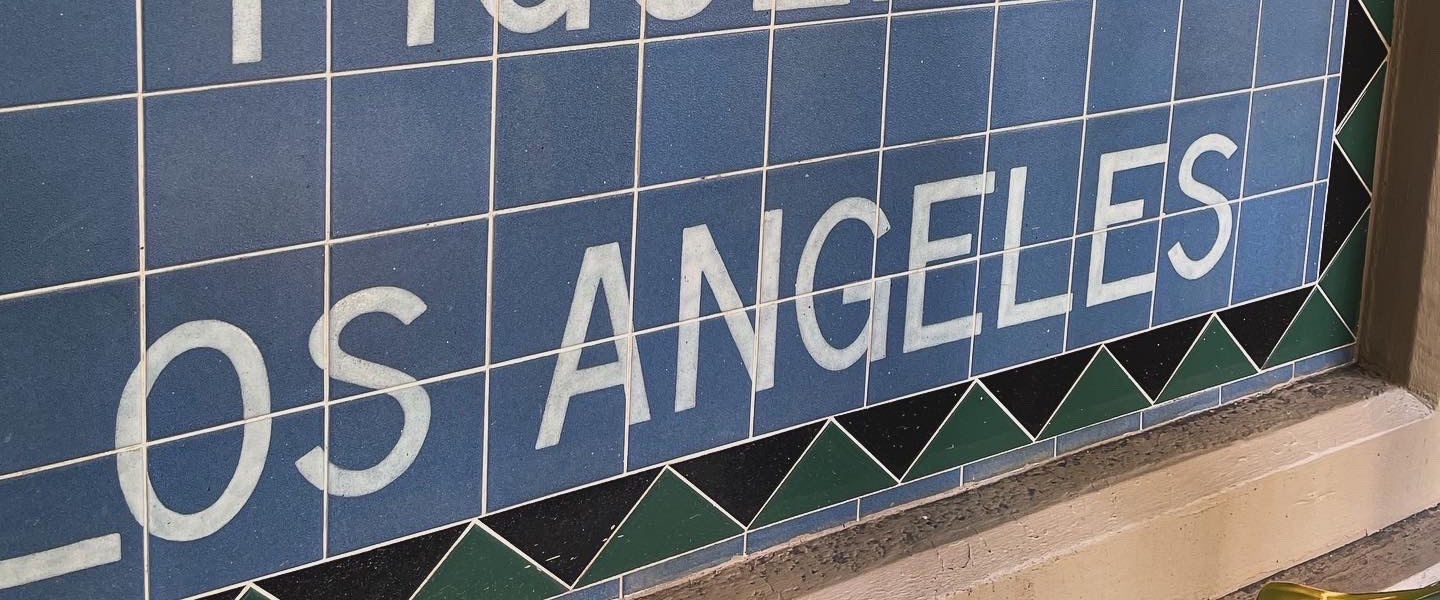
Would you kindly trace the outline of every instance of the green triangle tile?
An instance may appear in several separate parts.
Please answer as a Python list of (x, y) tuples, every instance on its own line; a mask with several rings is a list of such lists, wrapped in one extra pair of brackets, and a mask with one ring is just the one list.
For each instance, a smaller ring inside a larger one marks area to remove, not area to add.
[(743, 533), (743, 528), (671, 471), (665, 470), (600, 552), (575, 587), (582, 587), (643, 566), (702, 547)]
[(1369, 216), (1366, 212), (1344, 243), (1321, 278), (1319, 284), (1342, 318), (1353, 330), (1358, 324), (1359, 308)]
[(1217, 318), (1212, 317), (1158, 398), (1157, 403), (1171, 400), (1254, 374), (1256, 370), (1242, 349)]
[(1037, 438), (1042, 439), (1055, 436), (1151, 406), (1143, 392), (1139, 389), (1107, 349), (1102, 348), (1076, 382)]
[(895, 483), (881, 465), (867, 455), (863, 449), (835, 425), (828, 423), (758, 515), (752, 527), (763, 526), (888, 487)]
[(1394, 8), (1395, 0), (1361, 0), (1369, 12), (1382, 36), (1388, 41), (1392, 41), (1392, 37), (1394, 18)]
[(486, 600), (496, 598), (520, 600), (539, 600), (557, 595), (567, 590), (563, 585), (502, 543), (486, 530), (472, 525), (466, 533), (415, 596), (415, 600)]
[(1338, 143), (1366, 185), (1373, 189), (1373, 181), (1376, 151), (1376, 144), (1387, 68), (1382, 66), (1379, 72), (1362, 93), (1349, 116), (1335, 136)]
[(1351, 343), (1355, 340), (1344, 323), (1317, 290), (1311, 293), (1287, 331), (1266, 363), (1266, 367), (1283, 364)]
[(908, 481), (933, 474), (1030, 443), (1031, 439), (1002, 409), (996, 400), (980, 385), (973, 383), (959, 404), (944, 422), (906, 475)]

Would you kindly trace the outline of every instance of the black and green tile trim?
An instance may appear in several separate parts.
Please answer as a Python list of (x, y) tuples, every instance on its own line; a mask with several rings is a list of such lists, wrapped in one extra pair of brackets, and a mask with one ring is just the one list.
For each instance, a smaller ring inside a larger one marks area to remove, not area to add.
[(592, 485), (374, 549), (263, 579), (212, 597), (249, 600), (376, 600), (547, 599), (590, 587), (601, 597), (619, 590), (628, 574), (730, 541), (742, 543), (754, 532), (838, 506), (845, 507), (847, 520), (860, 516), (857, 500), (949, 476), (926, 488), (935, 494), (977, 478), (961, 474), (975, 467), (993, 476), (985, 463), (995, 457), (1129, 417), (1160, 413), (1186, 398), (1209, 393), (1217, 406), (1224, 388), (1253, 376), (1289, 370), (1280, 380), (1348, 362), (1354, 339), (1349, 324), (1324, 289), (1354, 283), (1337, 272), (1355, 251), (1348, 240), (1331, 263), (1331, 273), (1322, 283), (962, 383), (855, 411), (670, 464)]
[(1352, 360), (1374, 172), (1375, 141), (1386, 73), (1394, 0), (1349, 0), (1341, 83), (1329, 170), (1317, 282), (1305, 287), (994, 374), (811, 423), (645, 471), (630, 474), (374, 548), (200, 597), (206, 600), (541, 600), (558, 597), (611, 598), (772, 543), (754, 539), (760, 532), (800, 532), (859, 518), (872, 497), (882, 507), (947, 491), (1075, 448), (1066, 438), (1091, 442), (1147, 427)]

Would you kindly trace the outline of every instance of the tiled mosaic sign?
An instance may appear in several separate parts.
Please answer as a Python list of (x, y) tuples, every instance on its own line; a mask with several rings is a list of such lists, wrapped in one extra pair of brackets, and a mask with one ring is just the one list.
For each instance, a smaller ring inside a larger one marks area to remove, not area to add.
[(1353, 337), (1390, 14), (1386, 0), (776, 0), (552, 0), (523, 4), (508, 0), (15, 0), (0, 7), (0, 422), (0, 598), (484, 598), (615, 597), (695, 568), (1244, 395), (1342, 360)]

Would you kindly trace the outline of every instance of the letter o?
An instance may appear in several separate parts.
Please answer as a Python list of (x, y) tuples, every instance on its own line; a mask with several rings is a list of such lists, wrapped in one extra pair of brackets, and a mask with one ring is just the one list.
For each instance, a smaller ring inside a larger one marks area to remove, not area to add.
[[(182, 354), (194, 349), (207, 348), (217, 350), (226, 356), (239, 379), (244, 418), (258, 417), (271, 411), (268, 377), (262, 354), (249, 336), (236, 326), (217, 320), (198, 320), (183, 324), (169, 331), (147, 349), (145, 382), (139, 366), (133, 371), (121, 395), (116, 422), (116, 447), (123, 447), (143, 443), (146, 436), (141, 417), (149, 390), (169, 363)], [(142, 496), (148, 500), (151, 533), (166, 540), (191, 541), (209, 536), (228, 524), (249, 500), (263, 471), (271, 437), (271, 423), (267, 418), (243, 424), (243, 439), (236, 468), (220, 497), (208, 507), (195, 513), (179, 513), (165, 506), (157, 497), (140, 453), (124, 452), (117, 455), (117, 467), (122, 494), (132, 514), (143, 526), (146, 514)]]

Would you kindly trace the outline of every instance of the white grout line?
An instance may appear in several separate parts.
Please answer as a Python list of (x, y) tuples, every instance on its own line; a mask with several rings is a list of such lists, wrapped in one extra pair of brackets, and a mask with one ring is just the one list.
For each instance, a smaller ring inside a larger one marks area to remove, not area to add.
[[(135, 108), (136, 114), (137, 200), (137, 288), (138, 359), (137, 372), (142, 383), (139, 416), (141, 439), (140, 456), (142, 487), (147, 499), (153, 494), (148, 458), (149, 427), (148, 422), (150, 387), (148, 369), (148, 303), (147, 288), (146, 181), (145, 98), (139, 93), (144, 91), (144, 0), (135, 0), (136, 82)], [(142, 597), (147, 600), (151, 597), (151, 535), (150, 502), (146, 501), (143, 508), (142, 537)]]
[(574, 584), (567, 583), (567, 587), (574, 589), (574, 585), (579, 583), (586, 575), (623, 527), (646, 497), (654, 488), (669, 467), (668, 466), (660, 469), (624, 515), (610, 531), (600, 547), (579, 572)]
[(321, 556), (329, 556), (330, 470), (332, 445), (331, 434), (331, 345), (328, 341), (331, 333), (330, 308), (332, 304), (332, 248), (330, 242), (332, 235), (332, 185), (334, 113), (333, 71), (333, 0), (325, 0), (326, 18), (325, 141), (324, 168), (324, 235), (326, 243), (323, 250), (323, 270), (321, 320), (320, 326), (326, 341), (323, 352), (324, 362), (322, 368), (322, 401), (323, 405), (322, 422), (322, 469)]
[(1093, 365), (1101, 352), (1109, 352), (1103, 345), (1094, 348), (1092, 355), (1083, 369), (1081, 369), (1075, 380), (1061, 397), (1060, 401), (1045, 422), (1034, 436), (1038, 439), (1044, 433), (1051, 423), (1055, 416), (1059, 414), (1071, 396), (1078, 385)]
[[(1160, 398), (1165, 396), (1165, 393), (1183, 365), (1185, 361), (1197, 346), (1201, 338), (1203, 338), (1211, 322), (1219, 320), (1217, 313), (1212, 313), (1204, 322), (1181, 356), (1180, 360), (1160, 388), (1155, 397), (1151, 398), (1152, 405), (1158, 403)], [(1186, 322), (1183, 320), (1176, 323)]]
[[(1258, 67), (1260, 55), (1260, 38), (1263, 27), (1264, 7), (1264, 0), (1260, 0), (1255, 37), (1254, 62), (1252, 66), (1252, 78), (1245, 137), (1245, 147), (1242, 153), (1242, 157), (1240, 177), (1240, 194), (1243, 198), (1249, 187), (1247, 179), (1250, 159), (1250, 150), (1253, 143), (1252, 133), (1253, 129), (1256, 93), (1258, 89), (1255, 84), (1258, 80)], [(1236, 254), (1238, 252), (1238, 243), (1243, 225), (1244, 205), (1239, 205), (1235, 220), (1234, 234)], [(1227, 299), (1227, 305), (1234, 303), (1235, 273), (1239, 270), (1232, 265), (1229, 289)]]
[[(496, 155), (498, 134), (497, 130), (499, 77), (501, 61), (497, 59), (491, 63), (489, 107), (489, 129), (487, 211), (493, 214), (496, 205), (497, 165)], [(493, 356), (494, 286), (496, 222), (492, 217), (487, 227), (485, 333), (485, 363), (490, 364)], [(491, 373), (485, 371), (485, 388), (482, 411), (482, 437), (481, 492), (480, 503), (482, 515), (488, 513), (488, 497), (490, 433), (490, 411), (493, 385)], [(492, 34), (491, 55), (499, 55), (500, 20), (492, 18)]]
[[(776, 486), (770, 493), (752, 518), (745, 524), (747, 532), (755, 528), (755, 522), (793, 474), (798, 466), (805, 458), (808, 453), (824, 432), (826, 428), (833, 425), (839, 427), (831, 417), (819, 422), (820, 426), (813, 437), (799, 454)], [(808, 423), (804, 426), (811, 426), (815, 423)]]
[(472, 530), (476, 528), (476, 524), (472, 522), (462, 530), (455, 540), (446, 551), (442, 554), (440, 558), (415, 588), (413, 592), (408, 596), (409, 600), (413, 600), (425, 587)]
[(853, 443), (889, 478), (896, 483), (900, 483), (900, 479), (891, 472), (870, 450), (866, 445), (861, 442), (837, 420), (833, 420), (834, 426), (838, 429)]
[[(638, 274), (636, 269), (639, 240), (639, 210), (640, 196), (642, 137), (646, 62), (645, 57), (648, 10), (648, 0), (640, 0), (639, 42), (636, 57), (636, 81), (632, 167), (631, 219), (629, 240), (627, 309), (628, 321), (625, 332), (616, 332), (616, 353), (625, 355), (616, 359), (625, 361), (625, 377), (622, 387), (624, 391), (624, 412), (621, 455), (622, 472), (631, 473), (630, 458), (631, 412), (634, 400), (633, 394), (639, 350), (638, 346), (639, 336), (634, 335), (635, 327), (635, 293)], [(619, 335), (629, 333), (628, 337)]]
[[(1172, 57), (1172, 78), (1170, 94), (1170, 104), (1166, 139), (1167, 149), (1167, 160), (1163, 164), (1159, 204), (1159, 213), (1165, 216), (1168, 197), (1170, 170), (1169, 156), (1173, 156), (1175, 117), (1175, 99), (1178, 87), (1178, 75), (1180, 60), (1181, 38), (1184, 20), (1184, 0), (1180, 0), (1178, 4), (1174, 50)], [(1153, 328), (1156, 324), (1155, 309), (1159, 294), (1159, 282), (1160, 258), (1164, 244), (1164, 224), (1163, 220), (1156, 230), (1156, 248), (1154, 264), (1157, 273), (1155, 284), (1150, 293), (1149, 326)]]
[[(994, 82), (998, 48), (999, 4), (997, 0), (990, 8), (992, 12), (992, 42), (990, 50), (989, 75), (987, 90), (987, 100), (985, 121), (986, 127), (982, 160), (982, 173), (990, 173), (990, 153), (993, 136), (989, 129), (993, 120), (994, 104)], [(976, 232), (974, 237), (977, 256), (983, 254), (985, 213), (985, 209), (991, 195), (982, 190)], [(984, 319), (979, 317), (976, 321), (975, 333), (969, 340), (970, 350), (966, 360), (965, 375), (969, 376), (973, 374), (976, 349), (975, 339), (984, 324)], [(979, 260), (976, 264), (975, 284), (971, 304), (972, 312), (978, 312), (979, 303), (980, 279)], [(1007, 187), (1011, 184), (1007, 181)]]
[[(765, 221), (769, 190), (771, 121), (773, 105), (773, 75), (774, 71), (776, 8), (777, 0), (770, 0), (769, 17), (764, 120), (763, 126), (760, 207), (760, 228), (757, 246), (755, 293), (756, 304), (753, 323), (757, 333), (752, 349), (755, 365), (751, 373), (751, 383), (747, 439), (755, 436), (756, 405), (759, 392), (758, 387), (761, 353), (761, 329), (766, 317), (763, 308), (763, 291), (768, 270), (766, 266)], [(774, 311), (778, 321), (778, 306)]]
[[(872, 351), (876, 342), (875, 336), (877, 319), (889, 319), (889, 314), (877, 314), (875, 298), (877, 293), (876, 283), (880, 235), (874, 235), (872, 239), (869, 276), (870, 288), (870, 300), (867, 304), (868, 311), (865, 331), (867, 339), (864, 354), (862, 386), (862, 406), (870, 405), (870, 384), (873, 364)], [(893, 25), (893, 0), (885, 0), (887, 4), (882, 68), (882, 83), (880, 89), (880, 100), (879, 117), (880, 121), (878, 145), (882, 147), (886, 144), (886, 134), (888, 122), (889, 75), (891, 58), (890, 53)], [(873, 194), (875, 207), (873, 222), (877, 230), (883, 214), (882, 206), (883, 182), (886, 152), (877, 153), (875, 185)], [(879, 340), (883, 344), (888, 340)]]
[[(1091, 84), (1093, 71), (1096, 19), (1098, 12), (1098, 2), (1092, 0), (1087, 51), (1085, 83), (1081, 119), (1081, 139), (1076, 180), (1076, 198), (1074, 207), (1075, 213), (1072, 229), (1067, 274), (1066, 294), (1069, 300), (1063, 319), (1060, 350), (1063, 354), (1070, 346), (1070, 331), (1071, 319), (1075, 306), (1074, 294), (1075, 290), (1074, 264), (1080, 235), (1080, 225), (1081, 205), (1086, 200), (1084, 187), (1085, 177), (1086, 154), (1089, 143), (1090, 106)], [(1091, 230), (1087, 234), (1093, 233), (1094, 227), (1093, 219), (1099, 218), (1098, 211), (1092, 218)], [(1163, 207), (1159, 214), (1163, 215)]]

